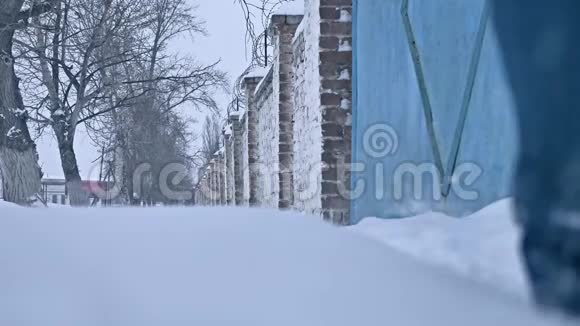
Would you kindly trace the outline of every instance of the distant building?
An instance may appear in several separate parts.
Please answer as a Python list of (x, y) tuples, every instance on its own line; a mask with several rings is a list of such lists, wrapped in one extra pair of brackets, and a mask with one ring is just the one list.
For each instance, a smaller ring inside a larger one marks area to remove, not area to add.
[(66, 188), (66, 181), (63, 179), (50, 179), (42, 179), (42, 190), (41, 195), (43, 200), (47, 203), (54, 204), (65, 205), (69, 204), (68, 196)]

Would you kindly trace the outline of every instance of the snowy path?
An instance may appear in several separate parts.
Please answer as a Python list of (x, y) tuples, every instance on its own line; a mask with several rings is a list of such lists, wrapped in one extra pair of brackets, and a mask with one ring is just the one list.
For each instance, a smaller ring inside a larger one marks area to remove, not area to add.
[(1, 208), (0, 224), (0, 325), (86, 326), (99, 325), (139, 326), (156, 325), (302, 325), (372, 325), (415, 326), (564, 325), (561, 321), (546, 319), (537, 315), (528, 304), (514, 296), (502, 294), (491, 288), (455, 276), (442, 270), (425, 266), (350, 230), (334, 228), (308, 217), (265, 210), (228, 209), (165, 209), (57, 210), (29, 210)]

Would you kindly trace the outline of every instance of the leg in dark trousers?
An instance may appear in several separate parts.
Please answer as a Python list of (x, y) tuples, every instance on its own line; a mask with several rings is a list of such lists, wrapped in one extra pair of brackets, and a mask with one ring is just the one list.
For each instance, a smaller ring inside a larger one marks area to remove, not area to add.
[(524, 230), (523, 250), (529, 274), (537, 301), (544, 306), (558, 309), (580, 317), (580, 0), (494, 0), (494, 11), (497, 30), (505, 61), (507, 73), (514, 91), (520, 130), (520, 154), (516, 178), (515, 200), (518, 218)]

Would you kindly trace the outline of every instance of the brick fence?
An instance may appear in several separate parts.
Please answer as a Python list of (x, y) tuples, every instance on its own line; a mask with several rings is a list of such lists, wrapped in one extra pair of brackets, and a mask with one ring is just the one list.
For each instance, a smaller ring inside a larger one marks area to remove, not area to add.
[(352, 0), (306, 0), (304, 15), (290, 15), (279, 13), (272, 16), (269, 31), (274, 49), (272, 64), (261, 76), (247, 76), (242, 83), (246, 97), (246, 112), (235, 112), (231, 114), (224, 132), (224, 146), (201, 176), (195, 197), (197, 205), (230, 205), (294, 209), (318, 215), (333, 223), (345, 225), (350, 223), (350, 202), (344, 195), (345, 190), (350, 188), (350, 174), (346, 172), (351, 161), (352, 107)]

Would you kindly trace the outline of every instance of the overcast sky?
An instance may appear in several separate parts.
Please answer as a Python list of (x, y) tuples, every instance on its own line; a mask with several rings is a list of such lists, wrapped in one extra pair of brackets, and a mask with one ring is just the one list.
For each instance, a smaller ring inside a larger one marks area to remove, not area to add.
[[(234, 80), (239, 74), (243, 72), (248, 63), (245, 46), (245, 24), (240, 7), (232, 0), (188, 0), (197, 7), (198, 16), (206, 22), (206, 28), (210, 34), (206, 37), (198, 37), (194, 40), (182, 39), (174, 43), (174, 48), (178, 51), (193, 55), (204, 63), (212, 63), (221, 58), (221, 69), (229, 74), (230, 80)], [(81, 172), (82, 179), (98, 179), (99, 162), (92, 163), (99, 158), (99, 154), (86, 135), (79, 133), (76, 138), (75, 149)], [(60, 159), (58, 153), (58, 147), (53, 135), (49, 133), (44, 138), (38, 141), (38, 149), (40, 157), (40, 162), (46, 177), (59, 178), (63, 176)], [(217, 98), (223, 111), (229, 102), (229, 95), (221, 92)], [(203, 121), (204, 114), (194, 113), (199, 121)], [(200, 129), (201, 122), (192, 128)]]

